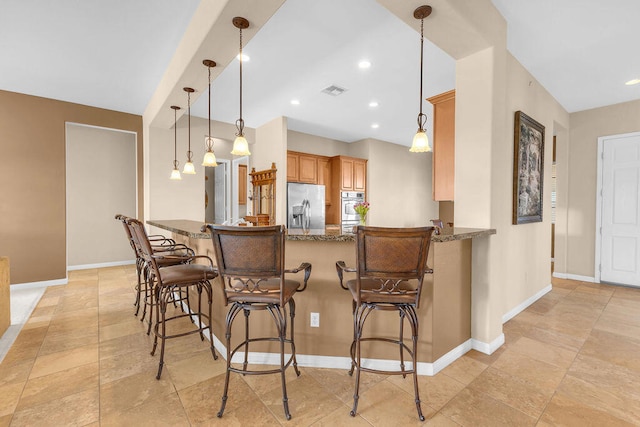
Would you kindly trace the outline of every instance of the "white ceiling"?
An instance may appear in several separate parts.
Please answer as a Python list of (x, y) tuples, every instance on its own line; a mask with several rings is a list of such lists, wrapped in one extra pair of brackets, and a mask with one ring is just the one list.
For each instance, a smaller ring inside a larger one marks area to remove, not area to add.
[[(248, 127), (256, 127), (281, 114), (288, 117), (291, 129), (350, 142), (369, 137), (408, 145), (417, 127), (419, 72), (419, 21), (412, 29), (373, 0), (288, 0), (244, 48), (251, 60), (244, 65), (244, 118)], [(200, 1), (196, 0), (55, 0), (0, 0), (0, 89), (142, 115)], [(640, 38), (640, 0), (492, 0), (508, 22), (508, 49), (570, 113), (572, 112), (640, 98), (640, 85), (624, 86), (626, 80), (640, 77), (640, 56), (635, 45)], [(238, 114), (238, 61), (233, 61), (214, 81), (212, 110), (214, 119), (234, 124)], [(424, 98), (454, 88), (455, 61), (425, 40)], [(207, 114), (206, 95), (194, 101), (193, 114), (204, 118)], [(348, 91), (335, 98), (320, 92), (329, 85), (343, 86)], [(356, 66), (362, 58), (371, 61), (371, 68), (363, 71)], [(380, 103), (376, 109), (367, 106), (372, 99)], [(289, 104), (294, 97), (301, 102), (297, 107)]]

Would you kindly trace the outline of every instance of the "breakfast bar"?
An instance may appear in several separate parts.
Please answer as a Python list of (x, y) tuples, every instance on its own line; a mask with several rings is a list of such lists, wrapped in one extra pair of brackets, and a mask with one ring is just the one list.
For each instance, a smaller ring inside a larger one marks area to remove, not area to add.
[[(349, 350), (353, 337), (351, 296), (340, 287), (335, 266), (336, 261), (343, 261), (349, 266), (355, 266), (355, 236), (321, 229), (306, 231), (288, 230), (284, 267), (289, 268), (308, 261), (313, 267), (308, 289), (296, 296), (296, 348), (299, 364), (307, 366), (345, 368), (350, 366)], [(494, 229), (446, 228), (438, 235), (433, 235), (427, 264), (435, 271), (427, 275), (418, 313), (420, 325), (418, 352), (418, 369), (421, 374), (432, 375), (471, 349), (471, 312), (472, 306), (471, 283), (471, 248), (473, 239), (496, 234)], [(198, 254), (207, 255), (215, 261), (210, 233), (201, 232), (202, 222), (189, 220), (148, 220), (147, 224), (170, 232), (176, 241), (192, 247)], [(216, 283), (214, 289), (213, 331), (216, 339), (216, 347), (223, 346), (219, 340), (223, 338), (226, 309), (222, 304), (222, 287)], [(391, 336), (397, 335), (397, 314), (383, 313), (371, 322), (377, 332)], [(374, 356), (370, 363), (384, 364), (397, 359), (397, 351), (371, 347)], [(319, 327), (310, 327), (310, 313), (319, 313)], [(262, 363), (269, 363), (269, 354), (278, 352), (265, 346), (266, 360)], [(251, 325), (259, 331), (263, 324)]]

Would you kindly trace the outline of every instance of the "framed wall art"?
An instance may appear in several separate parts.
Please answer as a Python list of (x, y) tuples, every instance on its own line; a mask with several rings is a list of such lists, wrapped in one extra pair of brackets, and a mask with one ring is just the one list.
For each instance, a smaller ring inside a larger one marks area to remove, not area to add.
[(515, 115), (514, 138), (513, 202), (513, 224), (522, 224), (542, 221), (543, 201), (544, 149), (545, 127), (521, 111), (516, 111)]

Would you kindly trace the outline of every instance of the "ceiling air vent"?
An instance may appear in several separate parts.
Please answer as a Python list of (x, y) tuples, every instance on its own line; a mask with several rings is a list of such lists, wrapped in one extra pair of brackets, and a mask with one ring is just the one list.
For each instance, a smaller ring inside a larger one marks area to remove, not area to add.
[(332, 85), (322, 90), (322, 92), (332, 96), (336, 96), (340, 95), (346, 91), (347, 89), (334, 85)]

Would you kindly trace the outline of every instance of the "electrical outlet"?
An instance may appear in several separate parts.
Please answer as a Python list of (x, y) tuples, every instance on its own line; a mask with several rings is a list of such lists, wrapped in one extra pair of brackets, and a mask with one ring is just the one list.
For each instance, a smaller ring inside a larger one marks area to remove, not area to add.
[(320, 320), (320, 316), (319, 313), (311, 312), (310, 315), (310, 326), (313, 327), (319, 327)]

